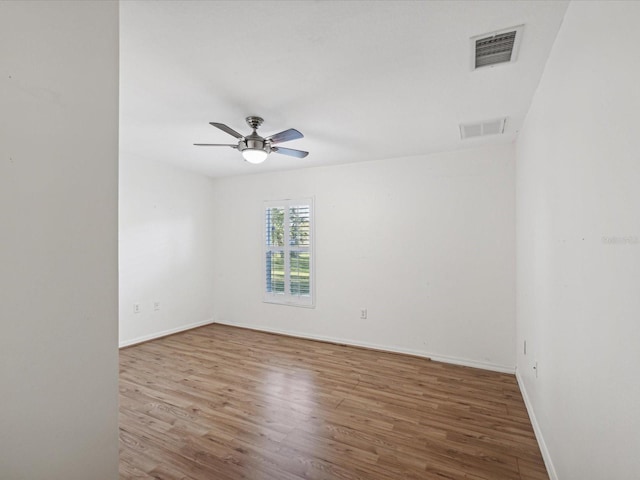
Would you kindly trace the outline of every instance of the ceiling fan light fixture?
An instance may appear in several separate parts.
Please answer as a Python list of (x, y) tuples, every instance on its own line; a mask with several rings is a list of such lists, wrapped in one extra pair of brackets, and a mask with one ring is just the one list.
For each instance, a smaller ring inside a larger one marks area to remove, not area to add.
[(242, 151), (242, 155), (245, 160), (250, 163), (255, 164), (259, 164), (265, 161), (269, 153), (261, 149), (247, 148)]

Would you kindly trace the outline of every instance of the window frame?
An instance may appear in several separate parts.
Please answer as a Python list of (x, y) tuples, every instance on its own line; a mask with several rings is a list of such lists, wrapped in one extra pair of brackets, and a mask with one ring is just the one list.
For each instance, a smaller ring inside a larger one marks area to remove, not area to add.
[[(311, 308), (315, 308), (315, 218), (314, 197), (304, 197), (300, 198), (264, 201), (262, 207), (262, 262), (261, 260), (263, 302), (273, 304)], [(290, 264), (290, 253), (309, 251), (309, 295), (292, 295), (290, 291), (290, 281), (291, 277)], [(309, 206), (309, 243), (308, 247), (293, 246), (289, 244), (290, 234), (289, 208), (300, 205)], [(284, 256), (285, 272), (285, 293), (267, 292), (267, 252), (282, 251)], [(267, 247), (267, 232), (266, 215), (267, 209), (275, 207), (284, 208), (285, 213), (284, 230), (284, 247)]]

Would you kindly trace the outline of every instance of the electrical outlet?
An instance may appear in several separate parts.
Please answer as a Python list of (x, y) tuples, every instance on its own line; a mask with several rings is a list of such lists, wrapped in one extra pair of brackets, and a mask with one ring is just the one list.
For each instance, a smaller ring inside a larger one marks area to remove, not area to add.
[(135, 314), (140, 313), (141, 309), (140, 308), (140, 304), (138, 303), (134, 303), (133, 306), (133, 313)]
[(523, 352), (526, 357), (527, 351), (527, 343), (525, 339), (524, 341)]
[(364, 308), (360, 310), (360, 319), (367, 319), (367, 310), (368, 309)]
[(153, 303), (154, 307), (154, 311), (159, 311), (160, 309), (160, 303), (161, 302), (157, 301)]

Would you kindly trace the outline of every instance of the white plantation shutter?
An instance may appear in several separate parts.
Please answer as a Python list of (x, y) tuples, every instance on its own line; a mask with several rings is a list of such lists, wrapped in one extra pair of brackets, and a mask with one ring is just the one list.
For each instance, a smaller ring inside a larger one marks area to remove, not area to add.
[(284, 227), (283, 225), (285, 208), (282, 206), (272, 206), (265, 209), (265, 244), (266, 248), (265, 255), (266, 291), (272, 294), (284, 294), (285, 290), (284, 233)]
[(300, 199), (265, 203), (264, 214), (265, 227), (264, 234), (264, 298), (266, 302), (305, 306), (313, 306), (313, 199)]

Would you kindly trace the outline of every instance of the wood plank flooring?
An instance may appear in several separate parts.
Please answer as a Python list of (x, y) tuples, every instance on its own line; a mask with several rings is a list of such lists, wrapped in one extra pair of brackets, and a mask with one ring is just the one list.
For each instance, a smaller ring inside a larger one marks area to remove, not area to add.
[(120, 353), (120, 479), (266, 480), (334, 479), (347, 480), (408, 479), (534, 480), (549, 479), (514, 376), (435, 362), (426, 359), (287, 337), (220, 325), (211, 325), (124, 349)]

